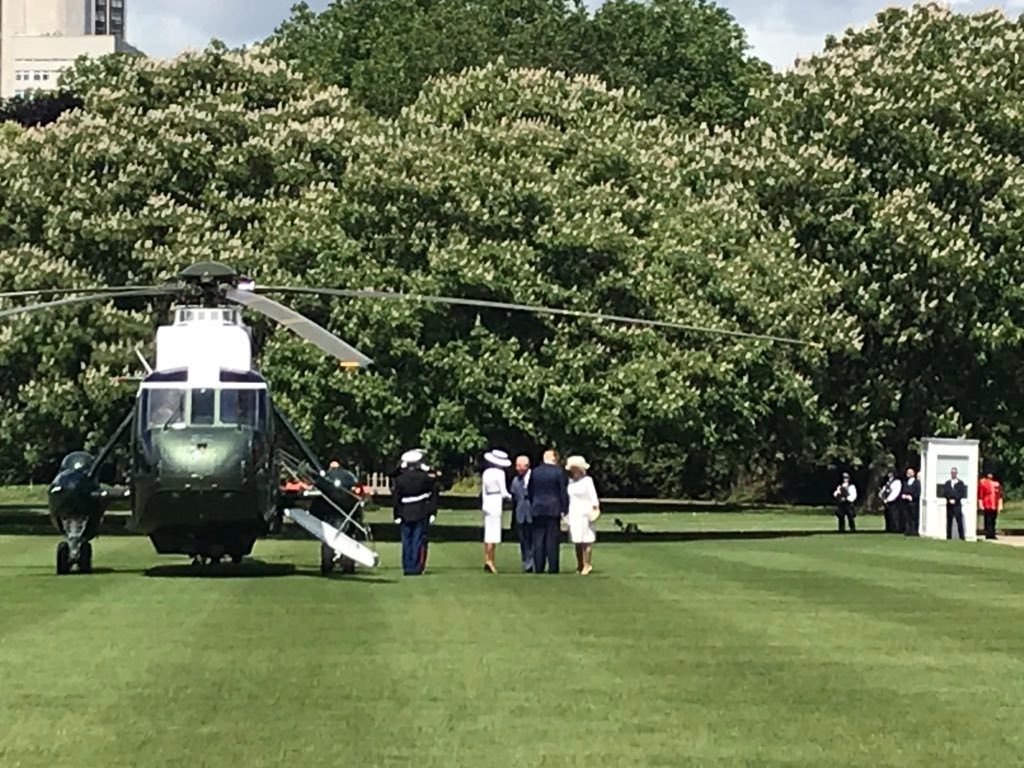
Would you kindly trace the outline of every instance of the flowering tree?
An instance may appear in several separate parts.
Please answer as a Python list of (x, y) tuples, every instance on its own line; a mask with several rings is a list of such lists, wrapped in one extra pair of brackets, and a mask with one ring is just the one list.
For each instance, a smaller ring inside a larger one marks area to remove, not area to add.
[[(683, 132), (660, 119), (643, 120), (643, 94), (610, 90), (598, 80), (493, 65), (429, 83), (413, 106), (395, 118), (373, 118), (335, 87), (311, 87), (269, 53), (214, 50), (166, 64), (143, 60), (83, 63), (69, 81), (86, 105), (43, 131), (20, 131), (2, 147), (0, 285), (5, 289), (57, 285), (157, 281), (198, 260), (222, 260), (266, 283), (378, 288), (495, 299), (637, 315), (748, 332), (794, 335), (824, 346), (807, 348), (734, 337), (630, 328), (517, 314), (388, 302), (290, 302), (375, 358), (376, 370), (343, 373), (290, 334), (259, 326), (263, 363), (280, 401), (320, 451), (373, 467), (411, 444), (422, 444), (449, 467), (462, 467), (491, 442), (529, 449), (552, 443), (600, 457), (608, 488), (687, 493), (729, 484), (741, 466), (769, 474), (782, 462), (808, 458), (830, 435), (829, 417), (816, 396), (817, 378), (829, 349), (847, 340), (836, 280), (796, 252), (792, 231), (761, 212), (755, 189), (719, 174), (731, 136)], [(109, 377), (130, 366), (132, 346), (150, 347), (159, 312), (101, 305), (36, 314), (0, 325), (0, 363), (16, 374), (0, 383), (0, 452), (9, 476), (48, 466), (82, 441), (94, 447), (131, 400)]]
[(608, 0), (590, 16), (581, 0), (336, 0), (318, 15), (301, 2), (271, 39), (277, 55), (319, 82), (348, 88), (355, 100), (375, 113), (393, 115), (414, 102), (427, 79), (502, 60), (512, 67), (543, 68), (570, 73), (596, 75), (613, 87), (639, 89), (648, 116), (662, 115), (715, 124), (739, 125), (760, 106), (750, 99), (751, 91), (770, 76), (768, 65), (748, 56), (744, 33), (727, 12), (705, 0)]
[(822, 396), (845, 427), (830, 454), (852, 461), (913, 461), (917, 438), (931, 434), (981, 438), (984, 453), (1018, 478), (1024, 463), (1019, 437), (1024, 413), (1009, 394), (1015, 390), (1022, 344), (1020, 289), (1024, 274), (1021, 257), (1024, 130), (1020, 109), (1024, 29), (997, 11), (967, 16), (933, 5), (884, 11), (872, 26), (828, 43), (826, 51), (789, 74), (769, 121), (775, 131), (759, 131), (777, 149), (755, 174), (763, 208), (791, 225), (802, 252), (842, 281), (844, 309), (857, 318), (858, 340), (830, 360)]

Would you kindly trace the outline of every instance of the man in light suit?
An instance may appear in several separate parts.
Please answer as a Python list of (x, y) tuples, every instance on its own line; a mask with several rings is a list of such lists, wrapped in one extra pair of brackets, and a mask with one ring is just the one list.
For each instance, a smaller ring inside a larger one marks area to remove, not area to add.
[(952, 539), (952, 527), (954, 520), (957, 524), (959, 533), (958, 538), (964, 541), (965, 537), (962, 503), (967, 497), (967, 486), (958, 476), (958, 471), (954, 466), (951, 470), (951, 476), (944, 484), (943, 493), (947, 506), (947, 539)]
[(530, 460), (525, 456), (518, 456), (515, 463), (516, 475), (512, 481), (510, 491), (512, 496), (513, 512), (512, 517), (519, 538), (522, 562), (523, 573), (532, 573), (534, 569), (533, 544), (533, 516), (528, 494), (528, 485), (531, 477)]
[(549, 450), (544, 453), (544, 462), (531, 471), (527, 489), (533, 517), (533, 547), (534, 573), (543, 573), (546, 562), (549, 574), (559, 573), (560, 520), (568, 514), (569, 499), (567, 475), (559, 465), (559, 457), (556, 451)]

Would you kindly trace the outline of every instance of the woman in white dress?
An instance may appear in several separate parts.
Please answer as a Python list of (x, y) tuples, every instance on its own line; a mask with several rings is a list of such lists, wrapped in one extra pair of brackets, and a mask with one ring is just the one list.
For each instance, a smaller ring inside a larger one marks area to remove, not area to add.
[(483, 455), (487, 465), (481, 476), (481, 498), (484, 533), (484, 570), (491, 573), (496, 573), (495, 558), (496, 547), (501, 541), (503, 502), (512, 498), (507, 486), (505, 470), (512, 464), (506, 452), (499, 450), (492, 450)]
[(571, 476), (568, 484), (569, 508), (567, 517), (570, 539), (575, 546), (578, 566), (576, 571), (583, 575), (587, 575), (593, 570), (592, 561), (592, 548), (596, 538), (594, 523), (600, 514), (600, 503), (593, 481), (586, 473), (590, 466), (582, 456), (570, 456), (566, 463), (566, 468)]

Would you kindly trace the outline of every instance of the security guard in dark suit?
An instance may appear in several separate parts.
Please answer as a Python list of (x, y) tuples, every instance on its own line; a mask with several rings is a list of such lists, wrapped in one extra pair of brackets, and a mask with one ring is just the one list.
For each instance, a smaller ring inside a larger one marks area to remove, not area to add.
[(962, 540), (966, 539), (964, 528), (964, 520), (962, 508), (962, 503), (967, 497), (967, 486), (958, 476), (958, 471), (955, 467), (951, 469), (951, 477), (944, 482), (943, 494), (946, 501), (947, 519), (947, 539), (952, 539), (952, 526), (955, 521), (959, 532), (958, 538)]
[(914, 469), (908, 468), (906, 472), (906, 479), (901, 490), (900, 498), (902, 503), (901, 516), (901, 528), (906, 536), (919, 536), (919, 518), (921, 486)]

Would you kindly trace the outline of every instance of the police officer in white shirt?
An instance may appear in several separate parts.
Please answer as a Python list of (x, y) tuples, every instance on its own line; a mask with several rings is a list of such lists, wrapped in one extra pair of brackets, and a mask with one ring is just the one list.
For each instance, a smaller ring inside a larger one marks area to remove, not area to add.
[(844, 472), (842, 478), (842, 482), (838, 485), (833, 494), (837, 503), (836, 514), (838, 518), (838, 530), (841, 534), (846, 531), (846, 520), (848, 519), (851, 532), (856, 532), (854, 505), (857, 499), (857, 490), (855, 485), (851, 482), (850, 475)]
[(890, 470), (885, 483), (880, 490), (879, 495), (884, 504), (885, 533), (901, 533), (899, 524), (900, 504), (900, 496), (902, 488), (902, 482), (896, 475), (895, 471)]

